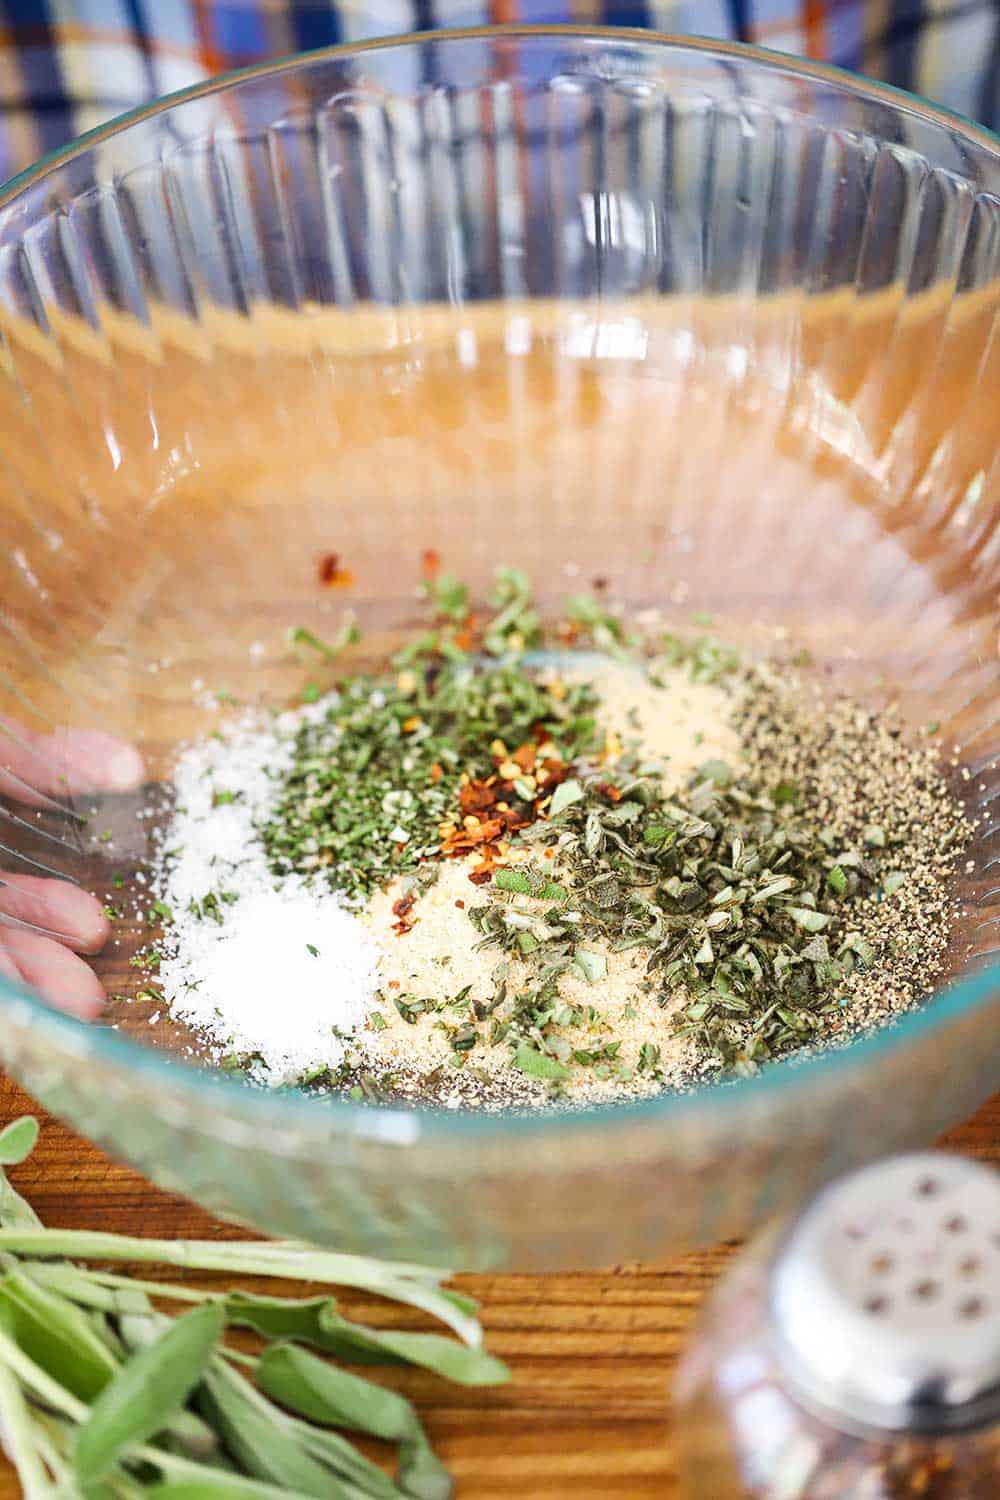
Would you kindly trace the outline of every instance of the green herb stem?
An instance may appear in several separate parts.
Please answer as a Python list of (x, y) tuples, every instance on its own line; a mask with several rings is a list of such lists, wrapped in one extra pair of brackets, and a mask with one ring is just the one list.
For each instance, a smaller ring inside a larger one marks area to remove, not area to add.
[(367, 1291), (421, 1309), (451, 1328), (469, 1347), (479, 1347), (483, 1334), (467, 1300), (428, 1284), (446, 1279), (450, 1272), (410, 1266), (390, 1266), (367, 1258), (316, 1250), (285, 1241), (254, 1244), (156, 1240), (87, 1231), (4, 1229), (0, 1229), (0, 1248), (21, 1254), (171, 1265), (187, 1269), (279, 1277), (304, 1281), (331, 1282)]
[(55, 1487), (50, 1482), (34, 1435), (32, 1419), (19, 1382), (8, 1365), (0, 1360), (0, 1413), (3, 1419), (4, 1438), (22, 1486), (24, 1500), (46, 1500), (55, 1494)]

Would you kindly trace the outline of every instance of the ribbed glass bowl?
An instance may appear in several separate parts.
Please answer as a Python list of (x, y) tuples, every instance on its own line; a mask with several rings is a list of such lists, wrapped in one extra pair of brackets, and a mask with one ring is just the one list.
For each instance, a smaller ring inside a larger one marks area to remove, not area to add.
[[(107, 1026), (79, 1024), (0, 980), (0, 1050), (11, 1071), (50, 1108), (166, 1186), (269, 1231), (393, 1255), (518, 1267), (612, 1263), (745, 1231), (822, 1179), (876, 1153), (929, 1141), (1000, 1085), (996, 854), (1000, 390), (1000, 147), (987, 133), (905, 95), (762, 52), (612, 32), (529, 30), (458, 34), (329, 51), (222, 79), (98, 131), (10, 185), (0, 200), (0, 607), (4, 738), (60, 726), (100, 728), (139, 744), (149, 769), (144, 791), (97, 806), (114, 842), (97, 845), (72, 815), (95, 805), (0, 806), (5, 881), (49, 871), (99, 891), (146, 859), (158, 788), (178, 742), (224, 722), (215, 693), (262, 705), (298, 701), (307, 672), (284, 642), (289, 624), (329, 632), (350, 604), (377, 659), (414, 623), (421, 552), (431, 548), (483, 593), (498, 562), (526, 567), (548, 604), (600, 574), (625, 605), (712, 614), (717, 632), (744, 642), (785, 626), (840, 686), (875, 704), (892, 697), (914, 729), (938, 719), (978, 827), (960, 883), (962, 909), (945, 991), (893, 1029), (838, 1053), (683, 1097), (526, 1119), (379, 1108), (253, 1090), (195, 1065), (185, 1036), (151, 1002), (112, 1003)], [(115, 994), (128, 986), (127, 955), (152, 935), (124, 922), (97, 968)], [(321, 588), (316, 562), (333, 551), (355, 578), (348, 592)]]

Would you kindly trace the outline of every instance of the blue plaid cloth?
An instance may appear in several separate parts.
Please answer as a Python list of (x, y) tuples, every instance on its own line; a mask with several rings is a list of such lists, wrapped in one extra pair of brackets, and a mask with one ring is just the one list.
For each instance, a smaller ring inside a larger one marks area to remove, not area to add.
[(1000, 0), (339, 0), (52, 0), (0, 0), (0, 177), (6, 178), (83, 131), (125, 110), (228, 69), (311, 48), (408, 31), (508, 22), (605, 23), (742, 40), (825, 61), (910, 89), (990, 125), (1000, 120)]

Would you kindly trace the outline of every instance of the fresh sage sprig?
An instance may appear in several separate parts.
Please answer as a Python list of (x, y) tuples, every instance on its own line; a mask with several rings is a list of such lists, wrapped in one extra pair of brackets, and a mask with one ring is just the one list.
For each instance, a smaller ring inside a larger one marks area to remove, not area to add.
[[(417, 1365), (463, 1385), (489, 1385), (508, 1379), (507, 1367), (484, 1351), (474, 1302), (441, 1286), (446, 1271), (315, 1250), (296, 1243), (231, 1243), (146, 1240), (108, 1234), (46, 1229), (0, 1169), (0, 1431), (27, 1500), (125, 1500), (148, 1494), (166, 1500), (266, 1500), (293, 1495), (328, 1500), (448, 1500), (453, 1487), (411, 1403), (397, 1393), (329, 1362), (329, 1355), (355, 1365)], [(289, 1298), (244, 1291), (213, 1292), (75, 1265), (67, 1257), (105, 1262), (149, 1263), (309, 1282), (332, 1281), (417, 1307), (457, 1333), (461, 1342), (439, 1334), (374, 1330), (344, 1318), (331, 1295)], [(38, 1124), (26, 1116), (0, 1131), (0, 1166), (16, 1165), (31, 1154)], [(354, 1447), (343, 1431), (366, 1435), (396, 1445), (398, 1458), (394, 1479)], [(259, 1337), (258, 1353), (230, 1347), (226, 1335), (238, 1327)], [(159, 1304), (189, 1304), (177, 1317), (164, 1314)]]

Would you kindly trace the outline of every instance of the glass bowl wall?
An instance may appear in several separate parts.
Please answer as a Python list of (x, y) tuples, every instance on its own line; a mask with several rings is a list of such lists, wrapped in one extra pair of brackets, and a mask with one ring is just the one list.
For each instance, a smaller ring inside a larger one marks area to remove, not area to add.
[[(141, 746), (150, 780), (138, 797), (0, 807), (4, 880), (50, 871), (98, 890), (146, 857), (161, 782), (177, 744), (251, 704), (296, 702), (308, 673), (285, 642), (290, 624), (329, 633), (350, 606), (365, 633), (355, 661), (381, 657), (414, 621), (422, 553), (429, 548), (483, 593), (498, 562), (528, 568), (547, 604), (599, 575), (628, 607), (712, 615), (717, 632), (751, 642), (777, 626), (810, 650), (833, 682), (874, 703), (893, 697), (914, 729), (936, 719), (970, 778), (959, 783), (978, 820), (945, 993), (896, 1028), (844, 1052), (720, 1089), (633, 1106), (525, 1120), (397, 1110), (255, 1092), (200, 1069), (155, 1001), (112, 1002), (106, 1027), (76, 1024), (0, 979), (0, 1051), (8, 1067), (48, 1106), (164, 1184), (265, 1229), (354, 1248), (475, 1265), (599, 1264), (742, 1232), (828, 1175), (882, 1151), (929, 1141), (1000, 1085), (997, 994), (997, 728), (1000, 154), (991, 136), (908, 97), (759, 52), (612, 33), (520, 31), (461, 34), (326, 52), (224, 80), (98, 132), (10, 186), (0, 203), (0, 706), (8, 748), (24, 732), (68, 725), (107, 729)], [(126, 957), (152, 934), (125, 923), (97, 967), (114, 994), (129, 986)], [(355, 579), (348, 592), (319, 587), (317, 561), (334, 551)], [(73, 811), (112, 831), (111, 845), (97, 845)]]

